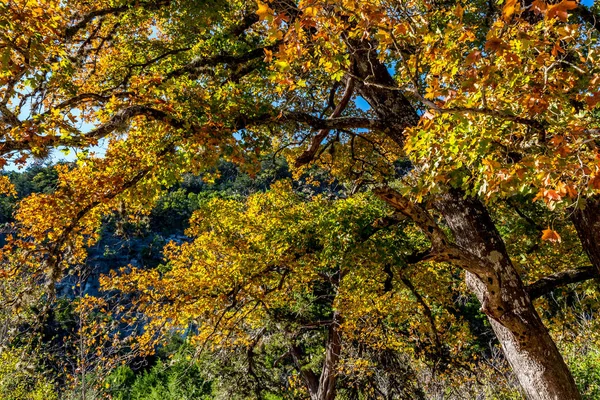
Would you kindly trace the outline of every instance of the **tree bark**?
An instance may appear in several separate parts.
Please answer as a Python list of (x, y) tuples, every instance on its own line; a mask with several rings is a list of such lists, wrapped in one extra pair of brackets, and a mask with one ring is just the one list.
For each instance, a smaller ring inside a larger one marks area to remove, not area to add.
[(336, 395), (337, 371), (342, 344), (342, 340), (340, 328), (341, 321), (341, 317), (338, 312), (334, 312), (333, 320), (329, 328), (328, 337), (326, 348), (326, 354), (320, 379), (318, 392), (315, 400), (334, 400)]
[(527, 286), (526, 289), (529, 294), (531, 301), (549, 293), (558, 288), (569, 284), (582, 282), (593, 279), (599, 279), (600, 275), (595, 267), (591, 266), (586, 266), (570, 270), (558, 272), (541, 278), (537, 281)]
[[(465, 255), (471, 268), (462, 267), (471, 271), (466, 273), (467, 285), (479, 300), (501, 344), (505, 354), (528, 398), (534, 400), (576, 400), (581, 398), (571, 374), (556, 346), (533, 306), (520, 278), (509, 258), (503, 242), (485, 208), (479, 200), (471, 198), (465, 200), (460, 192), (448, 192), (438, 200), (437, 206), (454, 234), (458, 247), (471, 254)], [(402, 147), (405, 137), (403, 131), (405, 127), (417, 125), (419, 117), (414, 109), (396, 86), (385, 65), (379, 62), (369, 42), (349, 43), (353, 57), (352, 73), (357, 81), (357, 90), (370, 105), (379, 118), (390, 122), (390, 127), (385, 133)], [(447, 246), (440, 233), (429, 237), (439, 239), (431, 245), (440, 249)], [(461, 258), (455, 249), (444, 256), (450, 261)], [(481, 266), (474, 266), (472, 259), (481, 260)], [(428, 225), (429, 234), (434, 233), (434, 227)], [(426, 217), (417, 222), (430, 223)], [(413, 207), (411, 211), (421, 212)]]
[[(482, 303), (482, 310), (488, 317), (493, 329), (501, 344), (505, 354), (528, 398), (538, 400), (557, 399), (580, 399), (580, 395), (570, 372), (551, 337), (533, 306), (526, 290), (506, 251), (504, 244), (484, 205), (479, 200), (472, 198), (464, 198), (460, 191), (451, 191), (442, 196), (436, 203), (436, 207), (442, 214), (455, 237), (456, 244), (481, 259), (491, 261), (494, 269), (493, 274), (498, 278), (500, 294), (490, 289), (493, 285), (470, 272), (466, 273), (467, 285)], [(497, 304), (498, 296), (501, 304)]]
[(313, 371), (302, 366), (302, 355), (300, 349), (293, 345), (290, 349), (290, 353), (298, 371), (303, 379), (309, 394), (311, 400), (334, 400), (336, 395), (337, 374), (337, 370), (340, 358), (340, 354), (342, 347), (342, 335), (340, 329), (342, 318), (338, 312), (334, 312), (333, 317), (328, 329), (328, 334), (325, 346), (325, 358), (320, 376), (319, 378)]
[(294, 343), (290, 348), (289, 352), (296, 367), (299, 373), (305, 384), (310, 396), (311, 400), (315, 400), (316, 393), (318, 393), (319, 387), (319, 379), (311, 369), (305, 368), (302, 364), (302, 353), (299, 347), (298, 348)]
[(575, 210), (571, 217), (581, 243), (592, 264), (600, 274), (600, 196), (595, 196), (586, 200), (585, 208)]

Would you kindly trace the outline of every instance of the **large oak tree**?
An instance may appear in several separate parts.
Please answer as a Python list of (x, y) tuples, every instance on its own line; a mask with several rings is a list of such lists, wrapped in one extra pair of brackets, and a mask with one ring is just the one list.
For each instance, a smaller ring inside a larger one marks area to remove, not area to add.
[[(214, 1), (10, 1), (0, 1), (0, 154), (3, 163), (24, 163), (28, 157), (45, 157), (52, 148), (79, 149), (76, 168), (59, 168), (59, 185), (55, 193), (33, 195), (20, 202), (15, 234), (2, 250), (2, 274), (6, 282), (20, 282), (16, 307), (44, 276), (48, 297), (69, 267), (85, 260), (85, 249), (97, 239), (102, 216), (125, 206), (131, 213), (148, 211), (161, 192), (189, 172), (207, 172), (219, 158), (233, 160), (252, 172), (262, 151), (283, 152), (296, 165), (297, 177), (315, 162), (349, 186), (349, 192), (370, 191), (422, 229), (431, 247), (415, 260), (449, 263), (464, 271), (468, 287), (477, 296), (526, 395), (532, 399), (579, 399), (574, 380), (532, 303), (532, 291), (527, 290), (486, 208), (518, 195), (531, 197), (571, 216), (585, 250), (596, 270), (572, 270), (534, 284), (536, 296), (561, 284), (597, 276), (598, 254), (600, 168), (598, 147), (600, 87), (597, 13), (574, 1), (419, 1)], [(541, 238), (558, 242), (561, 234), (548, 227)], [(99, 143), (106, 153), (100, 158), (89, 148)], [(3, 177), (2, 189), (10, 195), (10, 181)]]

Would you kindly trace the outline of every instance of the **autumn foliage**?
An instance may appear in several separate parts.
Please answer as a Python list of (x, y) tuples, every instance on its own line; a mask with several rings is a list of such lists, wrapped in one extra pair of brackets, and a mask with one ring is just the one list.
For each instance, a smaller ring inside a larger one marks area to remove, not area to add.
[[(284, 398), (424, 398), (436, 379), (463, 388), (490, 376), (482, 330), (503, 350), (502, 366), (513, 370), (506, 384), (531, 399), (578, 399), (587, 393), (571, 361), (569, 342), (576, 311), (597, 313), (597, 289), (590, 281), (600, 274), (600, 16), (597, 9), (575, 1), (302, 0), (242, 1), (144, 0), (58, 1), (0, 0), (0, 163), (6, 171), (63, 153), (69, 162), (55, 165), (56, 183), (50, 191), (20, 195), (9, 173), (0, 176), (0, 192), (16, 205), (0, 250), (1, 323), (14, 328), (0, 334), (0, 358), (12, 371), (16, 347), (34, 349), (48, 342), (43, 333), (56, 313), (61, 287), (89, 262), (90, 249), (102, 242), (109, 219), (119, 216), (124, 224), (142, 224), (180, 183), (195, 176), (209, 187), (222, 178), (221, 163), (232, 163), (238, 173), (255, 180), (266, 160), (285, 160), (291, 171), (287, 179), (274, 179), (253, 193), (221, 194), (195, 202), (183, 237), (164, 243), (160, 265), (116, 265), (100, 279), (104, 294), (94, 298), (82, 291), (72, 300), (78, 316), (72, 357), (77, 365), (69, 382), (85, 396), (103, 385), (118, 365), (151, 355), (175, 337), (184, 337), (195, 361), (208, 353), (245, 354), (253, 399), (276, 392)], [(558, 312), (551, 295), (557, 291), (587, 298)], [(269, 368), (285, 377), (278, 383), (267, 383)]]

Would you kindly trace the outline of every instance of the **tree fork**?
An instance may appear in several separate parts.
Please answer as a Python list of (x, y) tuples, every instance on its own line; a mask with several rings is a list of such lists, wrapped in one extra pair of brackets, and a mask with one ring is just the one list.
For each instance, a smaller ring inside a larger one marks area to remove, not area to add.
[(436, 201), (436, 208), (441, 212), (454, 235), (458, 245), (481, 258), (487, 258), (492, 261), (501, 281), (501, 295), (509, 309), (504, 311), (523, 323), (515, 325), (495, 318), (485, 306), (491, 295), (486, 284), (470, 272), (466, 272), (467, 285), (483, 305), (483, 310), (488, 316), (493, 329), (501, 344), (505, 354), (528, 398), (537, 400), (556, 399), (580, 399), (579, 393), (572, 376), (561, 355), (536, 311), (526, 290), (506, 251), (502, 240), (483, 204), (476, 198), (464, 198), (460, 191), (451, 191)]

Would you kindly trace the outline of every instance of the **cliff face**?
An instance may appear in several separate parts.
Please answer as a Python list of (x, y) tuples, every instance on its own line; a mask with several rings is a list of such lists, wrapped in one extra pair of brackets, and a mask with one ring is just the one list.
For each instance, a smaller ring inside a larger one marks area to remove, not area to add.
[[(80, 266), (76, 274), (70, 274), (57, 285), (57, 296), (64, 298), (71, 298), (81, 295), (97, 296), (101, 295), (99, 281), (100, 276), (123, 267), (154, 268), (162, 262), (162, 249), (167, 242), (174, 241), (180, 243), (189, 239), (182, 232), (166, 234), (158, 232), (148, 232), (144, 235), (138, 235), (131, 237), (122, 237), (112, 232), (105, 233), (97, 244), (88, 250), (88, 257), (86, 265)], [(78, 284), (83, 288), (79, 289)]]

